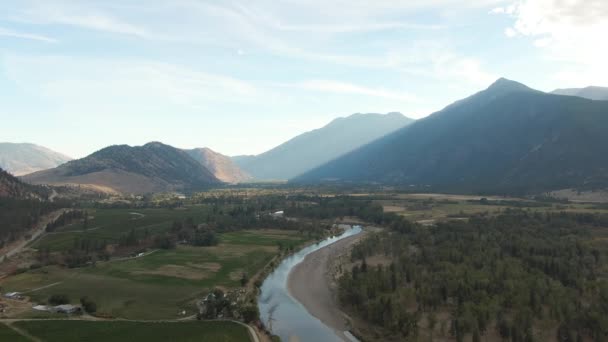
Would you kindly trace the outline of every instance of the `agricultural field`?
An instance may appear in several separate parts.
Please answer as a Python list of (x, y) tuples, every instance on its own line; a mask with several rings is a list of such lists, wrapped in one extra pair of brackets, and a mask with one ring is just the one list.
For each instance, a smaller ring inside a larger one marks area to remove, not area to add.
[(549, 211), (557, 211), (587, 213), (608, 213), (608, 207), (596, 204), (586, 203), (560, 203), (536, 201), (528, 199), (512, 198), (454, 195), (432, 194), (400, 194), (398, 195), (380, 196), (376, 198), (369, 196), (373, 201), (383, 207), (384, 212), (395, 213), (404, 217), (411, 221), (415, 221), (423, 224), (452, 219), (459, 219), (476, 214), (486, 214), (491, 215), (496, 214), (508, 208), (522, 208), (527, 210), (544, 212)]
[(151, 209), (87, 209), (89, 219), (86, 225), (82, 222), (73, 223), (46, 234), (31, 247), (38, 249), (47, 247), (52, 251), (61, 251), (71, 248), (76, 238), (91, 238), (116, 242), (124, 234), (132, 230), (140, 232), (147, 231), (152, 234), (169, 230), (173, 221), (189, 217), (198, 220), (207, 214), (208, 207), (202, 206), (194, 206), (181, 209), (169, 209), (165, 208)]
[[(52, 294), (66, 294), (75, 305), (82, 296), (87, 296), (97, 303), (98, 311), (113, 317), (129, 319), (175, 319), (196, 315), (195, 301), (215, 287), (226, 289), (240, 287), (243, 274), (251, 278), (267, 265), (279, 253), (279, 245), (297, 246), (307, 242), (308, 238), (296, 231), (261, 229), (230, 232), (218, 234), (219, 244), (215, 246), (203, 247), (179, 245), (174, 249), (156, 249), (146, 252), (143, 256), (113, 259), (84, 267), (70, 268), (55, 266), (46, 266), (7, 278), (0, 282), (3, 291), (18, 291), (31, 298), (31, 302), (44, 303)], [(130, 229), (144, 229), (154, 226), (164, 230), (169, 228), (173, 217), (165, 213), (173, 214), (174, 210), (141, 210), (137, 212), (145, 216), (129, 214), (134, 211), (104, 209), (92, 212), (89, 227), (100, 227), (89, 234), (97, 234), (112, 239)], [(39, 248), (46, 246), (56, 251), (68, 250), (82, 228), (74, 225), (57, 230), (58, 234), (47, 235), (35, 244)], [(29, 312), (18, 317), (40, 317), (39, 313)], [(189, 214), (179, 211), (181, 217)]]
[[(112, 341), (116, 342), (127, 341), (138, 341), (157, 342), (171, 341), (178, 337), (180, 341), (206, 341), (231, 342), (250, 341), (250, 337), (246, 327), (237, 323), (224, 321), (206, 322), (143, 322), (111, 321), (98, 322), (67, 320), (23, 321), (13, 323), (16, 327), (41, 340), (47, 342)], [(5, 341), (2, 334), (4, 330), (0, 330), (0, 340)], [(20, 341), (17, 335), (15, 340), (11, 339), (6, 341)]]
[(27, 342), (30, 340), (25, 337), (21, 335), (11, 328), (6, 325), (2, 323), (0, 323), (0, 341), (22, 342)]

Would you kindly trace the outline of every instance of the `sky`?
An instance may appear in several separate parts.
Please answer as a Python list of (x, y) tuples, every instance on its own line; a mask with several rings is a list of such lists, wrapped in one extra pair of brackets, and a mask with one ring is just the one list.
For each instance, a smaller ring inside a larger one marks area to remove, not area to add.
[(77, 158), (112, 144), (142, 145), (150, 141), (160, 141), (180, 148), (209, 147), (226, 155), (259, 154), (303, 132), (323, 126), (335, 118), (357, 113), (382, 113), (397, 111), (413, 118), (421, 118), (475, 92), (483, 89), (502, 76), (546, 92), (558, 88), (608, 85), (608, 46), (605, 35), (608, 30), (608, 1), (602, 0), (242, 0), (207, 1), (203, 0), (116, 0), (58, 1), (2, 0), (0, 15), (0, 141), (36, 143)]

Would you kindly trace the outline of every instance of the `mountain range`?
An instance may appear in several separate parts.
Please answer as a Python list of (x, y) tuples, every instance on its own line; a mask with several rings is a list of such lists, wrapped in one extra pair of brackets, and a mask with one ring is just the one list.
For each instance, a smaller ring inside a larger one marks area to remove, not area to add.
[(81, 159), (71, 161), (56, 168), (37, 172), (23, 176), (24, 181), (37, 184), (83, 184), (97, 186), (100, 190), (116, 191), (124, 193), (141, 193), (201, 189), (222, 183), (209, 170), (184, 151), (158, 142), (152, 142), (142, 146), (115, 145), (107, 147)]
[(608, 87), (589, 86), (584, 88), (575, 88), (557, 89), (550, 93), (558, 95), (576, 96), (586, 98), (592, 100), (608, 100)]
[(66, 162), (72, 159), (72, 158), (44, 147), (28, 143), (8, 143), (4, 142), (0, 144), (0, 167), (14, 175), (18, 176), (46, 169), (53, 168)]
[[(314, 183), (330, 181), (345, 183), (378, 183), (417, 186), (445, 191), (522, 191), (533, 192), (571, 188), (608, 188), (608, 101), (591, 100), (584, 97), (599, 98), (597, 87), (560, 91), (568, 96), (541, 92), (507, 79), (500, 79), (488, 88), (453, 104), (423, 119), (414, 121), (399, 113), (379, 114), (356, 114), (335, 120), (323, 127), (300, 135), (260, 155), (228, 157), (206, 148), (183, 150), (157, 142), (140, 146), (116, 145), (107, 147), (84, 158), (63, 163), (64, 159), (45, 157), (60, 166), (21, 176), (24, 181), (37, 184), (85, 184), (108, 192), (137, 193), (196, 190), (227, 183), (247, 182), (253, 178), (260, 180), (287, 179), (294, 183)], [(7, 151), (2, 156), (5, 165), (33, 165), (44, 156), (55, 156), (54, 152), (32, 144), (2, 144)]]
[(343, 118), (338, 118), (321, 128), (301, 134), (278, 146), (257, 156), (237, 156), (232, 159), (244, 170), (255, 178), (261, 180), (286, 180), (297, 176), (390, 133), (410, 124), (413, 120), (398, 113), (389, 113), (385, 115), (379, 114), (356, 114)]
[(429, 186), (446, 190), (490, 190), (495, 191), (525, 189), (529, 191), (578, 187), (608, 187), (608, 101), (594, 101), (579, 97), (549, 94), (534, 90), (514, 81), (500, 79), (488, 88), (410, 125), (295, 178), (293, 182), (317, 182), (331, 180), (345, 182), (375, 182)]

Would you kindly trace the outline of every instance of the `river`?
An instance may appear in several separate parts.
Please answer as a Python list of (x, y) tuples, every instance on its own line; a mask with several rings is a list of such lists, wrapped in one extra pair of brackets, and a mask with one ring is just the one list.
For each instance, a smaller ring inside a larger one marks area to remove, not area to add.
[(278, 335), (282, 341), (343, 341), (334, 331), (308, 312), (305, 307), (289, 294), (287, 283), (289, 274), (296, 265), (303, 261), (307, 255), (344, 238), (361, 233), (362, 229), (358, 225), (344, 231), (341, 235), (330, 237), (316, 244), (308, 246), (283, 260), (279, 265), (265, 280), (262, 285), (258, 303), (262, 320), (274, 335)]

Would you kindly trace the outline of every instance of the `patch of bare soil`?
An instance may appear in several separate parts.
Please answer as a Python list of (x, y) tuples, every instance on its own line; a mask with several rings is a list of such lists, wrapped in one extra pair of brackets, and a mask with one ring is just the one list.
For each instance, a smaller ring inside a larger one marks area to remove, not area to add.
[(397, 212), (401, 212), (406, 210), (406, 208), (402, 206), (388, 205), (384, 205), (383, 207), (383, 211), (386, 213)]
[(230, 271), (229, 277), (231, 280), (236, 281), (241, 279), (243, 274), (244, 269), (238, 269), (231, 272)]
[(191, 280), (201, 280), (209, 277), (209, 272), (198, 269), (177, 265), (164, 265), (154, 270), (142, 270), (130, 272), (133, 274), (140, 275), (158, 275), (179, 278)]
[(564, 190), (555, 191), (548, 194), (551, 196), (557, 198), (564, 198), (574, 202), (604, 203), (608, 203), (608, 190), (586, 191), (577, 191), (573, 189), (562, 189)]
[(32, 304), (27, 300), (15, 300), (3, 298), (0, 301), (0, 318), (9, 318), (13, 317), (18, 316), (26, 312), (31, 311)]
[(212, 262), (207, 262), (203, 263), (187, 263), (188, 266), (194, 268), (201, 269), (212, 272), (217, 272), (222, 268), (221, 264)]

